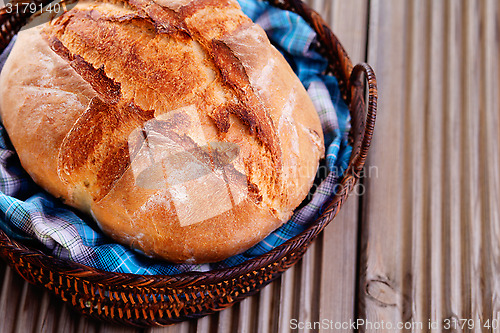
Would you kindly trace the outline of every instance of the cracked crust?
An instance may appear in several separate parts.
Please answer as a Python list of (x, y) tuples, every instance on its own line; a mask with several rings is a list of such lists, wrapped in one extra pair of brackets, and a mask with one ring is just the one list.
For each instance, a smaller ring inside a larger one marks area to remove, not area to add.
[(302, 85), (282, 56), (271, 45), (262, 29), (248, 20), (234, 0), (144, 0), (110, 1), (84, 1), (50, 24), (21, 33), (0, 77), (0, 103), (2, 119), (24, 167), (38, 184), (67, 203), (91, 214), (107, 234), (149, 255), (177, 262), (212, 262), (242, 252), (263, 238), (289, 218), (308, 192), (324, 149), (319, 119)]

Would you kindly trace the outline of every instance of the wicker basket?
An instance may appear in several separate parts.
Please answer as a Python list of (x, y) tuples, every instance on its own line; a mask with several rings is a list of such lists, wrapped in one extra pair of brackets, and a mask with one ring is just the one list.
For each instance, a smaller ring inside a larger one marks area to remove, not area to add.
[[(273, 5), (298, 13), (317, 31), (321, 53), (329, 59), (329, 73), (337, 77), (343, 97), (349, 106), (352, 118), (350, 135), (353, 151), (348, 168), (341, 181), (341, 189), (329, 204), (327, 209), (307, 230), (266, 254), (234, 267), (202, 273), (193, 272), (170, 276), (149, 276), (106, 272), (69, 261), (58, 259), (10, 239), (0, 229), (0, 255), (28, 282), (45, 287), (86, 316), (115, 323), (141, 327), (170, 324), (207, 315), (228, 307), (260, 290), (301, 258), (309, 245), (335, 216), (358, 180), (368, 152), (375, 123), (377, 95), (375, 75), (368, 64), (360, 64), (354, 67), (342, 46), (323, 20), (320, 15), (298, 0), (269, 0)], [(27, 20), (26, 16), (7, 14), (4, 9), (0, 14), (0, 49), (4, 49), (13, 36)], [(365, 119), (365, 85), (360, 76), (364, 71), (368, 84), (368, 111)]]

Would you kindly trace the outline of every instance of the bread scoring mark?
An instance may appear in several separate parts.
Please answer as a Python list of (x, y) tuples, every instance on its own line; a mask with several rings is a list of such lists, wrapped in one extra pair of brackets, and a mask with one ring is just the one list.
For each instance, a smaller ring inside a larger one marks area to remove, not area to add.
[[(240, 149), (237, 144), (230, 142), (197, 142), (190, 136), (198, 136), (195, 131), (200, 131), (203, 126), (197, 118), (196, 110), (192, 105), (168, 113), (147, 121), (142, 129), (137, 129), (130, 134), (129, 147), (138, 152), (132, 160), (131, 166), (137, 187), (169, 193), (175, 207), (176, 219), (181, 227), (185, 227), (199, 223), (231, 210), (248, 198), (248, 190), (247, 177), (235, 169), (233, 163), (240, 163)], [(132, 147), (137, 144), (141, 146), (138, 150)], [(213, 193), (208, 197), (204, 194), (208, 192)], [(138, 142), (136, 138), (142, 138), (142, 142)]]
[(145, 20), (135, 20), (126, 24), (100, 19), (93, 21), (86, 8), (79, 5), (71, 13), (72, 17), (71, 22), (67, 23), (64, 31), (57, 29), (57, 36), (71, 52), (79, 55), (95, 67), (104, 66), (107, 76), (121, 84), (122, 99), (133, 99), (137, 105), (144, 109), (155, 109), (159, 114), (192, 103), (197, 98), (196, 94), (205, 89), (209, 81), (210, 72), (198, 64), (204, 63), (205, 55), (199, 52), (201, 48), (195, 41), (177, 36), (159, 34), (155, 32), (153, 25)]
[(217, 40), (212, 40), (210, 54), (211, 54), (216, 65), (226, 83), (236, 90), (238, 95), (243, 94), (251, 89), (249, 79), (241, 62), (223, 41)]
[(89, 83), (103, 101), (107, 103), (114, 104), (118, 103), (121, 97), (121, 93), (120, 84), (108, 77), (107, 77), (103, 67), (97, 69), (87, 62), (79, 55), (73, 55), (63, 44), (58, 38), (54, 37), (49, 39), (49, 44), (52, 50), (62, 58), (67, 61), (70, 65), (83, 79)]
[[(108, 105), (98, 98), (93, 98), (87, 110), (81, 116), (64, 139), (60, 150), (58, 162), (60, 162), (59, 169), (63, 173), (59, 175), (63, 179), (72, 174), (86, 163), (89, 156), (93, 156), (98, 145), (104, 135), (103, 130), (104, 123), (100, 118), (104, 116), (109, 109)], [(87, 124), (92, 124), (92, 126), (87, 126)]]
[(249, 196), (257, 206), (259, 204), (262, 202), (262, 195), (259, 190), (258, 186), (251, 182), (249, 178), (247, 177), (248, 190)]
[(180, 16), (183, 20), (191, 16), (200, 10), (209, 7), (221, 9), (228, 8), (226, 7), (240, 8), (238, 3), (233, 0), (193, 0), (185, 5), (176, 9), (179, 12)]
[(238, 4), (234, 3), (233, 5), (217, 7), (217, 5), (213, 6), (208, 5), (199, 7), (196, 12), (190, 13), (184, 17), (185, 22), (193, 37), (197, 39), (209, 49), (210, 47), (210, 42), (215, 39), (223, 39), (224, 36), (230, 35), (236, 30), (240, 29), (240, 27), (253, 24), (251, 20), (242, 12)]
[(98, 2), (81, 1), (81, 3), (85, 3), (87, 7), (87, 13), (90, 18), (94, 20), (99, 20), (99, 19), (116, 21), (119, 22), (125, 22), (130, 21), (136, 19), (149, 19), (145, 13), (141, 11), (137, 11), (134, 7), (130, 6), (127, 2), (118, 0), (115, 1), (111, 0), (102, 0)]
[(98, 190), (96, 192), (93, 196), (93, 199), (97, 201), (103, 198), (111, 189), (114, 183), (119, 180), (129, 166), (131, 157), (129, 154), (128, 146), (126, 140), (121, 142), (117, 142), (113, 147), (109, 147), (110, 149), (106, 155), (104, 155), (101, 165), (96, 165), (97, 169), (97, 181), (95, 185)]
[(234, 114), (249, 128), (250, 134), (255, 134), (264, 145), (272, 154), (279, 169), (281, 166), (281, 151), (273, 122), (263, 104), (253, 90), (246, 72), (241, 62), (224, 42), (219, 40), (213, 40), (211, 51), (214, 61), (224, 80), (233, 90), (238, 98), (239, 104), (228, 104), (224, 112), (214, 117), (218, 123), (223, 124), (225, 129), (229, 114)]
[(155, 0), (155, 2), (159, 5), (163, 7), (166, 7), (177, 12), (180, 8), (192, 2), (194, 0)]
[(123, 174), (130, 164), (130, 160), (135, 157), (129, 154), (128, 143), (129, 134), (137, 127), (141, 127), (149, 119), (153, 117), (153, 112), (140, 110), (132, 101), (127, 103), (111, 104), (106, 103), (96, 96), (91, 102), (87, 110), (81, 115), (63, 141), (58, 155), (58, 173), (61, 180), (79, 187), (85, 187), (96, 202), (102, 199), (111, 189), (113, 185)]
[(313, 149), (319, 153), (320, 157), (324, 157), (325, 152), (323, 146), (324, 148), (323, 140), (317, 131), (312, 128), (309, 128), (305, 126), (301, 123), (299, 123), (299, 125), (301, 129), (307, 136), (313, 145)]
[(123, 22), (129, 22), (135, 20), (141, 21), (143, 20), (148, 21), (152, 24), (153, 23), (149, 19), (145, 14), (141, 14), (137, 12), (129, 13), (121, 13), (117, 14), (105, 15), (97, 10), (93, 10), (91, 11), (90, 12), (90, 16), (94, 20), (102, 20), (122, 23)]
[(152, 20), (158, 33), (168, 34), (177, 33), (185, 34), (187, 36), (191, 36), (183, 20), (179, 18), (175, 11), (160, 5), (151, 0), (128, 0), (129, 4), (148, 15)]
[[(102, 20), (122, 22), (140, 19), (146, 20), (154, 27), (156, 32), (159, 33), (172, 35), (173, 34), (180, 36), (189, 37), (189, 32), (183, 21), (176, 12), (161, 2), (156, 0), (101, 0), (98, 2), (87, 1), (83, 2), (87, 7), (85, 12), (95, 20)], [(107, 8), (103, 8), (103, 4), (110, 8), (106, 11)]]
[(226, 105), (221, 105), (216, 108), (213, 111), (209, 116), (213, 119), (218, 130), (223, 133), (227, 133), (229, 131), (230, 125), (229, 117), (230, 115), (230, 108)]

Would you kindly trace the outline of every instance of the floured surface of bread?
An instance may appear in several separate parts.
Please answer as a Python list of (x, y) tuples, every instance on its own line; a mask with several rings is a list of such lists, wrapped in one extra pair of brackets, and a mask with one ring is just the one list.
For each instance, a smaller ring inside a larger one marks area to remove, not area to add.
[(52, 23), (21, 32), (0, 78), (1, 113), (4, 124), (24, 166), (36, 182), (67, 203), (93, 215), (103, 230), (114, 238), (152, 256), (179, 262), (213, 262), (246, 250), (286, 221), (307, 194), (324, 151), (323, 137), (318, 116), (304, 88), (282, 56), (270, 43), (263, 30), (242, 13), (236, 1), (192, 0), (84, 1)]

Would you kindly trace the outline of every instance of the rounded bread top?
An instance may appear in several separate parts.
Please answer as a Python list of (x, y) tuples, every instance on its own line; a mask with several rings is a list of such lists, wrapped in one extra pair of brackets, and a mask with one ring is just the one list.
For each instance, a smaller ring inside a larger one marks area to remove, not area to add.
[(2, 119), (23, 166), (37, 183), (66, 203), (91, 214), (106, 234), (149, 255), (177, 262), (214, 262), (244, 251), (262, 239), (289, 218), (308, 193), (324, 150), (323, 137), (319, 118), (305, 89), (281, 54), (272, 46), (263, 30), (242, 13), (236, 0), (130, 0), (126, 1), (81, 1), (70, 11), (48, 24), (21, 32), (0, 76), (0, 110)]

